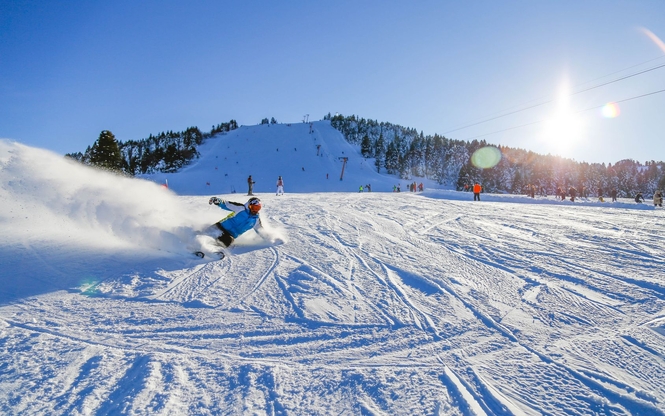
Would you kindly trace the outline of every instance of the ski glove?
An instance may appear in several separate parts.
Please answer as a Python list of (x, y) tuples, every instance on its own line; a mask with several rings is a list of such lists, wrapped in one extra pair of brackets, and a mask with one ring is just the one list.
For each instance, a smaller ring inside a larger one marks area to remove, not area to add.
[(213, 204), (215, 205), (219, 205), (224, 202), (220, 199), (216, 197), (211, 197), (209, 200), (209, 204), (211, 205)]

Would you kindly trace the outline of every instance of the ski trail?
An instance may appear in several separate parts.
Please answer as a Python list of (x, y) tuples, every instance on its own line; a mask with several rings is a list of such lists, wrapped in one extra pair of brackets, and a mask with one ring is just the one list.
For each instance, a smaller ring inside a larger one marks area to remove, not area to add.
[(274, 271), (279, 263), (280, 258), (278, 250), (274, 247), (270, 247), (270, 251), (273, 255), (273, 258), (270, 264), (267, 268), (262, 274), (249, 291), (238, 299), (237, 304), (243, 304), (248, 297), (256, 293), (258, 290), (265, 282), (270, 275), (274, 273)]
[[(432, 333), (435, 340), (440, 340), (441, 338), (439, 331), (431, 316), (420, 308), (410, 297), (407, 293), (407, 290), (402, 286), (403, 280), (397, 276), (396, 272), (383, 263), (379, 262), (377, 259), (373, 259), (380, 263), (383, 268), (387, 277), (386, 281), (388, 286), (392, 288), (404, 304), (411, 310), (413, 318), (417, 326), (421, 329)], [(424, 321), (424, 324), (420, 321)]]
[(460, 409), (466, 415), (487, 416), (487, 414), (480, 403), (472, 393), (461, 381), (457, 376), (445, 363), (443, 366), (443, 372), (439, 377), (442, 382), (451, 393), (458, 400)]
[(178, 297), (183, 295), (187, 298), (192, 294), (193, 290), (189, 287), (184, 289), (181, 287), (188, 285), (189, 281), (195, 279), (200, 280), (202, 274), (205, 275), (215, 266), (211, 263), (207, 263), (202, 265), (198, 265), (189, 271), (177, 277), (170, 282), (167, 287), (148, 298), (155, 300), (159, 300), (165, 298), (169, 295), (174, 294), (174, 297)]

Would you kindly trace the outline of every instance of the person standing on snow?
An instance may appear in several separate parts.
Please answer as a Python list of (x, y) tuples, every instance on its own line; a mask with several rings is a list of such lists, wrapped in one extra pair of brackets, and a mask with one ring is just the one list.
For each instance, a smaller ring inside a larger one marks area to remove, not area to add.
[(654, 194), (653, 198), (654, 206), (657, 206), (662, 207), (663, 198), (662, 193), (660, 190), (657, 190)]
[(475, 182), (473, 186), (474, 200), (475, 201), (480, 201), (480, 193), (482, 190), (482, 189), (481, 185), (477, 182)]
[(212, 197), (208, 200), (210, 205), (216, 205), (231, 212), (226, 218), (209, 227), (217, 232), (216, 241), (225, 247), (229, 247), (238, 236), (253, 228), (258, 233), (262, 228), (259, 212), (261, 209), (261, 201), (256, 197), (252, 197), (244, 204), (224, 200), (216, 197)]
[(282, 195), (284, 194), (283, 185), (283, 180), (281, 176), (279, 176), (277, 181), (276, 184), (277, 188), (276, 195)]
[(255, 183), (253, 180), (251, 175), (250, 174), (247, 180), (248, 184), (248, 196), (253, 196), (253, 186)]
[(570, 197), (571, 202), (575, 202), (574, 201), (576, 197), (577, 192), (576, 188), (572, 187), (569, 190)]

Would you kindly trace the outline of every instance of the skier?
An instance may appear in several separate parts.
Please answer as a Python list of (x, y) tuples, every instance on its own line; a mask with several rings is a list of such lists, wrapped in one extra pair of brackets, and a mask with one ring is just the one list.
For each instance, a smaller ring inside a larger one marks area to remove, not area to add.
[(251, 175), (250, 174), (247, 180), (248, 184), (248, 196), (253, 196), (253, 186), (255, 183), (253, 180)]
[(277, 196), (282, 195), (284, 194), (283, 185), (283, 181), (281, 176), (279, 176), (277, 181), (276, 183), (277, 189), (276, 194)]
[(660, 190), (657, 190), (654, 194), (653, 198), (654, 206), (657, 206), (662, 207), (663, 198), (662, 193)]
[(644, 200), (643, 196), (641, 192), (638, 192), (638, 193), (635, 198), (635, 202), (638, 203), (644, 202)]
[(480, 201), (480, 193), (482, 189), (481, 185), (477, 182), (475, 182), (473, 186), (474, 200), (475, 201)]
[(259, 212), (261, 209), (261, 201), (256, 197), (252, 197), (244, 204), (224, 200), (216, 197), (212, 197), (208, 200), (210, 205), (216, 205), (225, 210), (232, 211), (229, 215), (209, 228), (215, 231), (217, 242), (224, 247), (229, 247), (238, 236), (253, 228), (258, 233), (262, 228)]

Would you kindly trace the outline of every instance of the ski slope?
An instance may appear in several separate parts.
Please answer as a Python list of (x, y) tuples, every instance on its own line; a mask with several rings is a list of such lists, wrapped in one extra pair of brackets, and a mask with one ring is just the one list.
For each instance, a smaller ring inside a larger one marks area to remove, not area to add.
[[(219, 192), (233, 182), (204, 184), (229, 135), (209, 145), (199, 161), (178, 174), (151, 177), (147, 180), (120, 178), (68, 162), (56, 154), (0, 140), (0, 356), (0, 413), (16, 415), (216, 415), (220, 414), (509, 415), (665, 415), (665, 264), (662, 238), (665, 233), (664, 210), (626, 200), (614, 203), (556, 201), (552, 199), (482, 194), (482, 202), (473, 202), (471, 194), (427, 187), (425, 193), (357, 192), (357, 185), (367, 183), (388, 189), (400, 181), (349, 162), (349, 190), (322, 189), (320, 174), (338, 162), (309, 151), (290, 172), (282, 159), (267, 157), (227, 176), (240, 185), (252, 173), (263, 204), (262, 217), (276, 244), (250, 235), (239, 238), (234, 255), (221, 261), (199, 260), (184, 248), (197, 229), (220, 218), (224, 212), (206, 202), (211, 194), (243, 202), (243, 193)], [(274, 196), (276, 175), (284, 175), (286, 196)], [(255, 148), (267, 148), (266, 141), (288, 143), (288, 137), (266, 135)], [(232, 142), (238, 142), (248, 133), (281, 126), (248, 126)], [(321, 134), (319, 140), (332, 147), (344, 145), (331, 135)], [(302, 164), (311, 175), (297, 177)], [(170, 191), (158, 185), (167, 177)]]
[[(366, 160), (359, 154), (359, 146), (348, 143), (340, 132), (333, 128), (328, 121), (317, 121), (310, 123), (276, 124), (244, 126), (227, 133), (217, 135), (205, 141), (199, 149), (202, 156), (175, 174), (161, 173), (144, 176), (161, 184), (168, 182), (170, 188), (180, 194), (197, 195), (239, 193), (246, 194), (248, 189), (247, 179), (250, 174), (255, 182), (254, 191), (261, 193), (275, 193), (277, 176), (283, 176), (285, 192), (358, 192), (360, 185), (371, 184), (373, 191), (391, 191), (399, 182), (398, 178), (377, 174), (373, 159)], [(347, 158), (346, 165), (341, 158)], [(401, 181), (404, 187), (407, 181)], [(422, 181), (427, 185), (431, 181)]]

